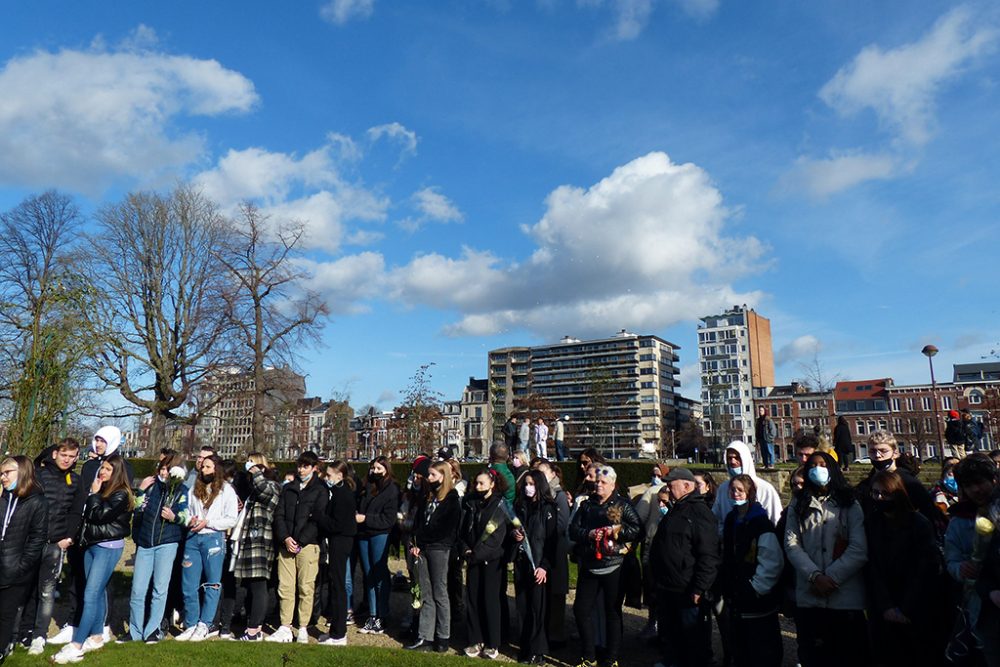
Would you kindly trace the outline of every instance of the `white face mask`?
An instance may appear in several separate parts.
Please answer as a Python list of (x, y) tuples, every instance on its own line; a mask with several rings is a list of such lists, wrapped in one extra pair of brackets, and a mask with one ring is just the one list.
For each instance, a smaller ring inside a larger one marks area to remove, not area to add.
[(529, 498), (533, 498), (536, 493), (536, 487), (532, 486), (524, 486), (524, 492), (525, 496)]

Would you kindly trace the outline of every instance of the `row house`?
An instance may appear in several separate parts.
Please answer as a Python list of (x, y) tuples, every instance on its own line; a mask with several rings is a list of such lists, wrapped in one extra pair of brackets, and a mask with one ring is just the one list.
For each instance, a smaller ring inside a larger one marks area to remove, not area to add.
[(774, 422), (779, 430), (776, 445), (778, 459), (790, 460), (794, 458), (794, 434), (799, 431), (817, 431), (823, 436), (830, 439), (836, 421), (834, 391), (812, 391), (807, 387), (797, 382), (787, 385), (756, 389), (753, 414), (755, 418), (762, 406), (766, 413)]

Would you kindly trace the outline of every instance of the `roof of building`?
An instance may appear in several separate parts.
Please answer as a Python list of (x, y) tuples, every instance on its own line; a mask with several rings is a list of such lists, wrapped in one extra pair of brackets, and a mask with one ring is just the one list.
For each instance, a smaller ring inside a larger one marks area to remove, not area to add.
[(892, 378), (881, 378), (879, 379), (855, 380), (842, 381), (837, 383), (835, 389), (835, 396), (837, 400), (849, 400), (880, 397), (884, 396), (886, 389), (894, 385)]

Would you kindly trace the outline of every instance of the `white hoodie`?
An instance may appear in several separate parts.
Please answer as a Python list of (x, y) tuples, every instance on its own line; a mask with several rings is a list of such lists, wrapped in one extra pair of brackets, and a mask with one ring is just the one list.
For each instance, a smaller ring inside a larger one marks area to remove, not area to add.
[(110, 426), (103, 426), (97, 430), (92, 441), (92, 450), (96, 452), (96, 438), (100, 437), (108, 444), (102, 457), (106, 458), (110, 456), (116, 451), (120, 444), (122, 436), (119, 427)]
[[(756, 501), (763, 507), (772, 523), (776, 525), (780, 518), (783, 510), (780, 495), (770, 483), (756, 475), (752, 455), (747, 445), (741, 441), (735, 440), (727, 446), (726, 451), (735, 450), (739, 455), (742, 462), (742, 471), (753, 479), (756, 486)], [(714, 504), (712, 509), (718, 520), (720, 535), (723, 530), (725, 519), (734, 506), (729, 490), (731, 480), (727, 480), (718, 487)]]

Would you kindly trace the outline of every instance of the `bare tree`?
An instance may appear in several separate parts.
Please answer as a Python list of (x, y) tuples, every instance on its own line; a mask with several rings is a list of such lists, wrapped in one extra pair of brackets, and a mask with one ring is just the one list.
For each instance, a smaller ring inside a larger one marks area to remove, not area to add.
[(72, 248), (81, 224), (80, 213), (70, 197), (52, 191), (26, 199), (14, 209), (0, 215), (0, 368), (4, 370), (0, 383), (0, 396), (9, 401), (8, 449), (18, 452), (36, 452), (48, 445), (51, 431), (60, 422), (65, 430), (68, 414), (82, 394), (74, 389), (82, 386), (81, 361), (88, 353), (88, 341), (79, 339), (76, 331), (83, 317), (79, 305), (85, 300), (86, 288), (72, 267)]
[(403, 393), (403, 403), (394, 409), (394, 417), (390, 422), (389, 445), (395, 450), (402, 449), (404, 457), (410, 458), (420, 452), (433, 453), (441, 442), (435, 426), (442, 416), (442, 395), (431, 387), (431, 367), (436, 365), (432, 362), (420, 366)]
[(265, 420), (270, 397), (282, 388), (270, 386), (270, 375), (265, 372), (267, 368), (282, 366), (295, 368), (298, 350), (304, 345), (317, 343), (329, 310), (319, 295), (305, 287), (306, 274), (298, 268), (297, 262), (305, 229), (301, 223), (284, 223), (273, 227), (253, 203), (245, 203), (240, 207), (238, 219), (231, 221), (226, 243), (216, 254), (223, 267), (229, 284), (225, 292), (225, 314), (236, 335), (231, 350), (235, 364), (253, 376), (251, 415), (251, 446), (265, 452)]
[(224, 271), (217, 258), (226, 228), (214, 204), (194, 189), (181, 186), (165, 196), (154, 193), (130, 193), (119, 203), (107, 206), (97, 213), (97, 230), (90, 243), (88, 272), (95, 292), (87, 333), (99, 348), (93, 370), (101, 381), (118, 390), (138, 411), (151, 413), (150, 446), (155, 449), (163, 445), (167, 421), (180, 417), (177, 410), (184, 406), (200, 382), (218, 367), (223, 338), (230, 324), (224, 315), (223, 286)]
[(820, 358), (819, 353), (819, 344), (814, 348), (812, 358), (807, 362), (802, 362), (798, 364), (799, 372), (802, 374), (799, 382), (809, 390), (813, 392), (822, 393), (829, 392), (835, 387), (836, 383), (842, 379), (840, 374), (830, 375)]

